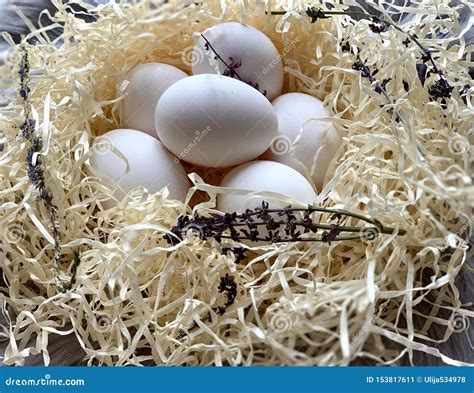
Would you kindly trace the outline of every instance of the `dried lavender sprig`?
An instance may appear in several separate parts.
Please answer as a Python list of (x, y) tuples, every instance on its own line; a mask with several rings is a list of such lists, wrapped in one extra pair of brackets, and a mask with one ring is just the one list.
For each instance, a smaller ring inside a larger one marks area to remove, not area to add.
[[(223, 239), (231, 239), (235, 241), (248, 240), (256, 242), (268, 241), (273, 243), (288, 242), (323, 242), (328, 243), (335, 241), (358, 239), (378, 236), (380, 234), (394, 234), (403, 235), (407, 232), (402, 229), (397, 229), (384, 226), (379, 220), (356, 213), (343, 210), (309, 206), (305, 209), (301, 208), (270, 209), (267, 202), (263, 201), (260, 208), (248, 209), (242, 214), (233, 213), (206, 217), (198, 215), (193, 217), (185, 216), (179, 217), (177, 225), (171, 228), (171, 234), (164, 237), (171, 244), (176, 244), (183, 240), (183, 234), (190, 230), (198, 232), (201, 239), (215, 238), (219, 242)], [(315, 222), (311, 216), (316, 212), (329, 213), (332, 220), (336, 219), (337, 223), (327, 223)], [(358, 219), (368, 223), (373, 226), (350, 226), (342, 225), (342, 221), (350, 217)], [(309, 233), (316, 233), (321, 230), (322, 234), (318, 237), (309, 237), (302, 236)], [(258, 229), (264, 227), (269, 234), (262, 237)], [(303, 218), (297, 218), (294, 213), (302, 213)], [(343, 234), (347, 232), (353, 234)]]
[[(344, 210), (338, 209), (325, 208), (321, 208), (310, 206), (307, 208), (294, 208), (288, 207), (284, 209), (269, 209), (264, 207), (268, 205), (266, 202), (262, 202), (262, 208), (268, 213), (272, 213), (281, 214), (283, 210), (286, 213), (302, 212), (304, 213), (311, 214), (317, 212), (329, 213), (335, 216), (340, 216), (344, 215), (362, 220), (377, 226), (382, 226), (382, 224), (374, 219), (372, 219), (363, 215)], [(261, 214), (261, 209), (257, 207), (256, 211), (247, 210), (246, 215), (248, 217), (256, 216)], [(390, 232), (386, 233), (392, 233), (394, 229), (389, 229)]]
[[(432, 65), (433, 69), (432, 72), (438, 75), (440, 79), (435, 84), (428, 92), (433, 99), (449, 97), (453, 88), (443, 75), (443, 73), (438, 67), (431, 54), (436, 51), (425, 48), (415, 35), (405, 31), (395, 23), (377, 15), (362, 11), (352, 11), (348, 10), (344, 11), (334, 11), (324, 10), (315, 6), (307, 8), (306, 13), (311, 19), (311, 23), (315, 23), (317, 20), (330, 18), (330, 16), (334, 16), (341, 15), (353, 17), (360, 17), (388, 27), (392, 27), (406, 36), (408, 40), (416, 44), (422, 53), (422, 59), (424, 62), (429, 61)], [(284, 15), (286, 11), (272, 11), (270, 15)], [(378, 29), (376, 25), (371, 25), (370, 28), (375, 32), (379, 33), (383, 30)]]
[(66, 282), (62, 282), (61, 287), (62, 292), (64, 292), (70, 290), (76, 284), (77, 278), (77, 271), (79, 266), (81, 262), (81, 255), (79, 249), (75, 249), (73, 255), (73, 262), (70, 281)]
[(228, 59), (232, 62), (230, 64), (225, 61), (219, 54), (211, 44), (207, 38), (201, 33), (201, 37), (206, 41), (205, 47), (206, 51), (210, 49), (214, 54), (217, 60), (219, 60), (225, 65), (226, 69), (223, 76), (228, 76), (232, 78), (235, 76), (241, 81), (251, 86), (257, 90), (266, 97), (267, 93), (267, 90), (260, 91), (260, 85), (256, 82), (244, 80), (242, 79), (236, 70), (238, 68), (242, 65), (240, 60), (234, 61), (233, 57)]
[[(22, 47), (22, 55), (18, 72), (20, 79), (20, 83), (19, 94), (22, 100), (24, 115), (24, 121), (20, 126), (21, 136), (31, 143), (27, 155), (27, 170), (29, 179), (38, 191), (38, 200), (42, 200), (46, 207), (52, 229), (52, 236), (54, 241), (53, 258), (53, 267), (56, 277), (59, 278), (59, 266), (61, 259), (62, 250), (61, 245), (61, 231), (58, 216), (58, 208), (53, 202), (53, 196), (45, 181), (45, 170), (41, 152), (43, 145), (43, 139), (39, 136), (35, 135), (35, 121), (31, 117), (31, 111), (29, 99), (30, 87), (29, 88), (30, 78), (30, 68), (28, 51), (24, 45)], [(79, 250), (74, 255), (73, 276), (68, 284), (60, 280), (59, 288), (63, 292), (71, 288), (75, 281), (75, 277), (80, 258)]]
[[(342, 15), (354, 17), (361, 17), (386, 26), (390, 26), (407, 36), (407, 38), (418, 46), (422, 52), (432, 64), (436, 73), (442, 74), (431, 55), (432, 52), (423, 46), (416, 36), (405, 31), (398, 25), (382, 17), (363, 11), (335, 11), (323, 10), (314, 6), (307, 8), (306, 13), (311, 19), (311, 23), (315, 23), (318, 19), (326, 19), (332, 16)], [(284, 15), (287, 11), (272, 11), (270, 15)]]
[(363, 63), (358, 54), (356, 62), (352, 65), (352, 69), (356, 70), (361, 72), (362, 77), (368, 78), (371, 84), (374, 84), (375, 88), (374, 87), (375, 92), (383, 94), (387, 100), (390, 105), (393, 101), (387, 92), (385, 88), (386, 83), (388, 83), (389, 79), (387, 79), (383, 82), (380, 85), (377, 80), (373, 77), (373, 73), (371, 73), (369, 67), (364, 63)]
[[(213, 307), (213, 311), (219, 315), (223, 315), (229, 306), (230, 307), (234, 302), (237, 296), (237, 285), (235, 281), (234, 277), (226, 273), (226, 275), (220, 277), (218, 288), (218, 293), (226, 295), (226, 303), (222, 306), (217, 306)], [(176, 337), (177, 340), (180, 340), (189, 334), (183, 329), (181, 329)], [(189, 332), (196, 328), (199, 325), (194, 321), (186, 330)], [(209, 311), (204, 319), (211, 320), (211, 314)]]
[(206, 43), (205, 45), (206, 49), (211, 49), (214, 54), (227, 68), (227, 70), (231, 71), (231, 69), (236, 77), (241, 81), (243, 81), (235, 69), (236, 68), (240, 67), (241, 64), (238, 65), (238, 67), (231, 67), (218, 53), (207, 39), (202, 33), (201, 36), (205, 41)]

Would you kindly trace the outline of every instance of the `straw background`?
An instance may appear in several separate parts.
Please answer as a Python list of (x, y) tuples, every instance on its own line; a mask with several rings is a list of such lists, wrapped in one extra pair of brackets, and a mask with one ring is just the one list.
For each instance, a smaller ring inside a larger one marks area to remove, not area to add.
[[(396, 56), (387, 53), (388, 64), (380, 68), (383, 77), (393, 77), (390, 93), (404, 101), (401, 110), (416, 106), (418, 118), (411, 125), (416, 131), (406, 133), (407, 146), (398, 146), (388, 127), (390, 116), (376, 109), (381, 101), (357, 75), (344, 72), (341, 67), (350, 68), (351, 61), (335, 50), (325, 31), (343, 33), (341, 20), (310, 25), (307, 20), (292, 19), (286, 44), (294, 37), (313, 36), (295, 46), (286, 59), (292, 70), (286, 89), (308, 92), (324, 99), (336, 114), (334, 120), (347, 139), (346, 149), (339, 158), (332, 189), (327, 194), (330, 204), (352, 209), (365, 204), (368, 211), (397, 226), (409, 227), (411, 244), (403, 239), (382, 239), (374, 244), (339, 244), (319, 250), (305, 248), (268, 251), (262, 252), (244, 269), (232, 265), (232, 260), (216, 255), (208, 244), (189, 245), (180, 250), (163, 251), (164, 244), (148, 238), (149, 232), (171, 224), (183, 208), (162, 198), (136, 194), (130, 203), (127, 216), (122, 217), (89, 208), (90, 196), (106, 197), (107, 191), (76, 164), (83, 161), (93, 137), (115, 127), (120, 115), (112, 93), (115, 84), (134, 63), (144, 61), (143, 47), (122, 36), (118, 48), (92, 41), (103, 53), (91, 54), (100, 66), (74, 76), (59, 72), (52, 98), (56, 103), (72, 92), (71, 79), (82, 84), (72, 111), (86, 116), (87, 124), (73, 124), (84, 132), (78, 136), (67, 130), (69, 118), (59, 107), (51, 119), (52, 133), (51, 161), (58, 165), (54, 176), (67, 214), (65, 248), (70, 256), (77, 245), (84, 246), (84, 267), (77, 291), (68, 296), (55, 295), (53, 280), (38, 255), (46, 260), (51, 251), (35, 234), (30, 246), (2, 250), (4, 275), (22, 277), (2, 298), (6, 312), (3, 336), (8, 364), (81, 364), (88, 361), (94, 364), (233, 364), (367, 364), (443, 364), (446, 359), (411, 343), (421, 342), (452, 359), (473, 363), (472, 289), (474, 282), (467, 255), (472, 186), (468, 179), (472, 171), (469, 157), (450, 154), (448, 142), (454, 129), (467, 140), (472, 119), (472, 106), (465, 106), (456, 94), (450, 102), (447, 127), (440, 129), (444, 112), (439, 105), (417, 105), (420, 100), (426, 102), (423, 88), (415, 81), (413, 56), (405, 58), (406, 65), (394, 64)], [(240, 300), (225, 321), (214, 320), (211, 329), (201, 322), (202, 335), (177, 347), (166, 338), (173, 334), (173, 328), (159, 330), (174, 323), (188, 324), (218, 296), (202, 290), (204, 284), (215, 283), (220, 274), (230, 271), (239, 278)], [(16, 187), (23, 200), (33, 199), (34, 191), (27, 186), (21, 152), (12, 152), (4, 161), (0, 203), (3, 217), (24, 222), (30, 234), (37, 230), (21, 205), (3, 186)], [(172, 308), (166, 315), (146, 316), (158, 293), (134, 297), (135, 310), (123, 301), (119, 312), (110, 307), (104, 276), (118, 273), (126, 251), (136, 251), (137, 261), (130, 272), (119, 272), (116, 290), (122, 288), (127, 301), (133, 288), (158, 292), (165, 286), (170, 295), (161, 300)], [(472, 32), (463, 35), (464, 64), (456, 59), (456, 43), (439, 47), (448, 78), (458, 86), (469, 83), (468, 65), (472, 65)], [(171, 22), (163, 21), (165, 28), (161, 48), (145, 35), (139, 39), (151, 50), (148, 60), (163, 58), (171, 64), (180, 65), (180, 52), (191, 43), (176, 40)], [(366, 55), (375, 67), (384, 63), (377, 55), (378, 38), (369, 35), (363, 23), (350, 28), (353, 39), (367, 45)], [(273, 316), (296, 310), (305, 317), (294, 321), (291, 329), (275, 337), (266, 331)], [(178, 280), (190, 266), (199, 279), (188, 283), (201, 297), (197, 311), (186, 302), (178, 303), (188, 290)], [(409, 163), (416, 154), (408, 145), (417, 139), (427, 151), (430, 175)], [(282, 50), (285, 43), (273, 24), (261, 17), (250, 17), (246, 22), (264, 29)], [(363, 340), (345, 354), (343, 333), (331, 334), (345, 318), (348, 339), (362, 331)], [(305, 356), (296, 352), (299, 331), (310, 332), (321, 327)], [(17, 2), (31, 20), (36, 20), (42, 7), (53, 8), (49, 2)], [(98, 314), (117, 323), (117, 329), (105, 332), (86, 324)], [(303, 278), (292, 283), (292, 290), (284, 287), (292, 273), (298, 276), (300, 268), (316, 276), (316, 294), (309, 290), (311, 279)], [(366, 283), (369, 272), (368, 265), (378, 277), (376, 300), (367, 302)], [(13, 24), (5, 29), (16, 39), (27, 30), (2, 9), (0, 18)], [(454, 311), (467, 319), (468, 329), (447, 335)], [(38, 77), (35, 107), (42, 116), (41, 104), (49, 82)], [(30, 264), (34, 286), (28, 287), (20, 266), (11, 268), (22, 258)], [(115, 19), (119, 27), (125, 26), (113, 9), (103, 8), (104, 26)], [(42, 58), (54, 59), (53, 48), (43, 52), (30, 49), (38, 69)], [(411, 96), (403, 96), (399, 75), (406, 76), (413, 88)], [(380, 188), (369, 190), (356, 184), (362, 173)], [(363, 168), (356, 166), (364, 157), (383, 157), (383, 161)], [(149, 318), (159, 321), (157, 330), (135, 331)], [(185, 261), (178, 272), (165, 269), (170, 258)], [(427, 197), (417, 195), (417, 182), (423, 183), (423, 176), (432, 178), (424, 184)], [(75, 33), (93, 38), (95, 32), (81, 25)], [(195, 178), (196, 187), (211, 194), (216, 191)], [(19, 118), (18, 107), (2, 114), (10, 120)], [(256, 296), (261, 320), (253, 313), (251, 296)], [(397, 175), (398, 164), (409, 169), (406, 180)], [(405, 287), (411, 276), (413, 288), (422, 283), (426, 288), (417, 292)], [(265, 276), (271, 264), (280, 272), (278, 278)], [(147, 351), (152, 344), (163, 345), (164, 354)], [(414, 27), (411, 17), (407, 11), (399, 22)], [(11, 102), (12, 94), (6, 83), (3, 103)], [(148, 22), (140, 21), (149, 34), (159, 34)], [(461, 11), (460, 23), (472, 14), (468, 6)], [(394, 185), (403, 194), (384, 198)], [(217, 21), (219, 2), (208, 2), (213, 12)], [(88, 230), (81, 229), (85, 216), (94, 223)], [(402, 39), (392, 34), (386, 41), (395, 46)], [(359, 103), (360, 109), (343, 110), (351, 101)], [(11, 343), (13, 332), (22, 338), (17, 347)], [(401, 164), (389, 158), (399, 154), (407, 160)], [(318, 80), (320, 68), (328, 67), (321, 84)], [(287, 302), (284, 295), (294, 290), (297, 297)], [(239, 19), (238, 7), (225, 17)], [(454, 8), (453, 2), (439, 2), (446, 10)], [(134, 238), (130, 232), (135, 228), (146, 233)], [(127, 275), (134, 273), (138, 281), (134, 283), (127, 282)], [(11, 127), (6, 133), (9, 142), (15, 140)], [(321, 42), (318, 53), (306, 48)], [(433, 276), (440, 280), (433, 288), (428, 288)], [(310, 258), (319, 258), (321, 266), (317, 268)], [(310, 56), (316, 64), (303, 66)], [(203, 179), (211, 183), (220, 173)], [(23, 319), (15, 322), (15, 315), (24, 312)], [(227, 332), (231, 338), (225, 342), (219, 341)], [(35, 214), (41, 218), (41, 207), (34, 208)], [(369, 195), (375, 200), (373, 206), (366, 202)], [(203, 19), (203, 24), (211, 24), (214, 18)], [(367, 322), (374, 325), (373, 330), (364, 328)], [(91, 300), (95, 290), (101, 299)], [(351, 305), (344, 302), (350, 296), (354, 301)], [(97, 239), (107, 239), (104, 248)], [(93, 97), (85, 96), (94, 86)], [(266, 306), (264, 298), (275, 301)], [(177, 51), (167, 50), (178, 43)], [(377, 140), (367, 137), (367, 129)], [(71, 154), (79, 144), (83, 149)], [(401, 295), (389, 298), (396, 290)], [(405, 348), (404, 357), (396, 358)], [(395, 337), (382, 333), (389, 330)], [(199, 206), (204, 212), (210, 206)], [(384, 290), (387, 297), (378, 297)]]

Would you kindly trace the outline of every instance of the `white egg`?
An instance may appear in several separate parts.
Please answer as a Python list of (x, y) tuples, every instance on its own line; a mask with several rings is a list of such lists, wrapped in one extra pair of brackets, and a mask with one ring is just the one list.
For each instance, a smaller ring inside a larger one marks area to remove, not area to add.
[(132, 129), (143, 131), (156, 138), (157, 137), (154, 119), (156, 106), (160, 97), (166, 89), (176, 82), (186, 77), (186, 73), (175, 67), (170, 65), (159, 63), (148, 63), (139, 65), (128, 73), (125, 79), (129, 82), (125, 89), (125, 96), (122, 102), (122, 126)]
[[(258, 85), (258, 89), (262, 92), (266, 91), (266, 96), (271, 100), (280, 94), (283, 86), (283, 70), (282, 57), (273, 43), (264, 33), (250, 26), (236, 22), (227, 22), (215, 26), (206, 30), (202, 33), (215, 51), (229, 66), (241, 64), (235, 70), (242, 80)], [(202, 36), (200, 36), (197, 45), (194, 49), (192, 66), (193, 74), (215, 73), (218, 66), (219, 73), (223, 74), (229, 68), (221, 61), (215, 59), (215, 55)]]
[[(315, 202), (317, 194), (306, 178), (298, 172), (290, 167), (280, 163), (272, 161), (253, 161), (241, 165), (228, 172), (219, 186), (261, 192), (264, 191), (282, 194), (294, 201), (307, 205)], [(262, 202), (266, 198), (245, 195), (229, 194), (218, 194), (217, 205), (219, 210), (227, 213), (238, 212), (242, 212), (246, 207), (251, 209), (262, 206)], [(290, 205), (286, 202), (278, 205), (276, 201), (272, 201), (268, 206), (272, 208), (283, 208)]]
[[(115, 181), (122, 187), (113, 196), (119, 200), (124, 196), (124, 191), (128, 192), (138, 187), (144, 187), (151, 193), (155, 193), (167, 186), (170, 192), (169, 198), (184, 201), (186, 195), (189, 188), (188, 178), (180, 162), (163, 146), (161, 142), (145, 133), (129, 129), (118, 129), (106, 133), (95, 140), (92, 148), (93, 153), (90, 159), (91, 166), (102, 176)], [(107, 208), (111, 208), (115, 204), (112, 199), (103, 204)], [(121, 155), (127, 159), (130, 171), (126, 174), (127, 164)]]
[[(301, 93), (288, 93), (276, 98), (272, 103), (277, 113), (279, 126), (279, 135), (275, 138), (269, 151), (265, 153), (264, 158), (286, 164), (301, 172), (312, 179), (318, 190), (322, 190), (328, 167), (342, 143), (342, 139), (335, 128), (329, 122), (311, 119), (317, 117), (328, 117), (330, 113), (320, 100), (312, 96)], [(291, 146), (300, 134), (300, 138), (295, 145), (295, 150), (291, 153)]]
[(184, 161), (207, 167), (225, 167), (239, 164), (254, 159), (267, 150), (277, 133), (278, 123), (275, 111), (269, 101), (255, 89), (242, 82), (231, 78), (213, 74), (204, 74), (189, 77), (175, 83), (161, 96), (156, 109), (156, 127), (160, 140), (171, 152)]

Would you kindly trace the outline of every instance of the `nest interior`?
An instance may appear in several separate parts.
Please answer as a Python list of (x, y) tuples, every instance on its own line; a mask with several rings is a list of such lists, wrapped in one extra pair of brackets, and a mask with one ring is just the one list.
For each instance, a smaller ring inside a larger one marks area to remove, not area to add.
[[(53, 43), (41, 28), (24, 39), (37, 38), (37, 45), (25, 44), (31, 64), (31, 92), (28, 99), (37, 134), (43, 138), (41, 154), (61, 236), (58, 263), (47, 207), (28, 177), (28, 141), (19, 137), (19, 126), (24, 120), (24, 106), (18, 96), (0, 111), (0, 128), (5, 136), (0, 158), (0, 213), (1, 235), (0, 263), (3, 279), (0, 297), (8, 322), (1, 335), (10, 342), (3, 363), (21, 365), (27, 356), (41, 353), (48, 365), (48, 336), (74, 334), (85, 352), (88, 365), (347, 365), (361, 359), (377, 364), (396, 364), (415, 350), (440, 357), (446, 364), (464, 364), (439, 352), (429, 334), (431, 325), (440, 325), (447, 330), (440, 343), (456, 332), (456, 323), (468, 321), (474, 314), (461, 300), (453, 280), (466, 265), (473, 189), (469, 173), (470, 155), (469, 131), (472, 126), (472, 87), (468, 71), (472, 50), (463, 39), (468, 27), (459, 25), (458, 8), (437, 0), (438, 12), (433, 12), (433, 2), (420, 2), (403, 9), (413, 17), (397, 22), (403, 32), (391, 27), (382, 32), (373, 31), (371, 21), (339, 16), (310, 23), (303, 2), (222, 1), (157, 3), (145, 1), (85, 8), (97, 19), (90, 24), (71, 14), (60, 0), (55, 1), (58, 12), (50, 17), (64, 32)], [(193, 212), (204, 214), (214, 207), (216, 192), (229, 192), (215, 187), (225, 171), (186, 167), (193, 184), (187, 204), (167, 199), (167, 191), (151, 195), (143, 189), (134, 190), (114, 209), (105, 210), (100, 202), (110, 197), (114, 186), (97, 178), (88, 164), (93, 138), (120, 126), (120, 85), (126, 73), (139, 63), (155, 61), (174, 65), (190, 73), (189, 60), (194, 34), (223, 21), (240, 21), (264, 31), (278, 47), (285, 65), (285, 92), (300, 91), (322, 99), (332, 113), (331, 120), (345, 140), (331, 167), (332, 174), (316, 202), (326, 206), (360, 212), (407, 232), (406, 236), (382, 235), (370, 241), (352, 240), (322, 244), (284, 244), (256, 247), (238, 264), (233, 253), (223, 254), (220, 243), (189, 239), (171, 247), (163, 237), (180, 215)], [(420, 81), (420, 65), (430, 66), (404, 32), (414, 34), (434, 51), (432, 57), (453, 88), (449, 97), (434, 99), (431, 93), (440, 76), (433, 72)], [(25, 51), (17, 44), (2, 71), (2, 88), (18, 88), (18, 66)], [(389, 100), (354, 65), (361, 58), (380, 85), (383, 81)], [(214, 310), (226, 303), (228, 292), (222, 291), (223, 281), (232, 288), (234, 299), (221, 315)], [(333, 11), (357, 5), (354, 1), (343, 1)], [(60, 284), (74, 278), (69, 290), (61, 290)], [(287, 10), (286, 15), (271, 16), (270, 10)], [(380, 11), (385, 2), (367, 2)], [(439, 37), (449, 30), (452, 38)]]

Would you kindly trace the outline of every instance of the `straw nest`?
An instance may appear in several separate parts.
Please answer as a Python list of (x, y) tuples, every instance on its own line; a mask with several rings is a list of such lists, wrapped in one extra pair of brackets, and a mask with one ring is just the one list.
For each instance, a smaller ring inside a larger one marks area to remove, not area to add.
[[(362, 358), (376, 364), (394, 364), (417, 349), (439, 357), (448, 364), (463, 364), (440, 353), (428, 331), (433, 324), (445, 327), (444, 342), (474, 315), (461, 301), (453, 280), (466, 267), (473, 189), (469, 175), (470, 155), (469, 131), (473, 121), (472, 92), (468, 69), (472, 49), (465, 45), (466, 26), (459, 25), (457, 10), (447, 0), (415, 4), (402, 11), (414, 15), (398, 25), (434, 50), (433, 58), (453, 88), (450, 98), (433, 100), (428, 92), (439, 76), (431, 74), (422, 85), (416, 68), (422, 61), (417, 45), (404, 43), (408, 36), (393, 28), (381, 33), (372, 31), (367, 20), (356, 21), (340, 16), (311, 23), (299, 1), (265, 3), (261, 1), (207, 1), (201, 4), (174, 1), (164, 4), (143, 1), (86, 8), (97, 20), (89, 24), (65, 11), (67, 6), (56, 0), (58, 12), (50, 18), (64, 30), (58, 41), (51, 42), (42, 28), (25, 37), (38, 39), (38, 45), (26, 45), (32, 67), (30, 103), (38, 134), (43, 138), (42, 155), (47, 184), (58, 212), (57, 223), (60, 230), (60, 250), (56, 264), (53, 230), (46, 207), (27, 177), (27, 141), (19, 136), (19, 125), (25, 120), (21, 99), (13, 96), (8, 106), (0, 111), (0, 128), (3, 132), (3, 148), (0, 158), (0, 209), (1, 239), (0, 264), (3, 274), (1, 302), (8, 321), (1, 334), (9, 341), (4, 364), (22, 364), (28, 355), (41, 353), (48, 365), (48, 336), (75, 334), (91, 365), (346, 365)], [(320, 244), (285, 244), (257, 247), (239, 263), (216, 242), (193, 239), (171, 247), (162, 237), (182, 214), (212, 210), (223, 171), (186, 167), (194, 184), (186, 204), (167, 199), (167, 191), (151, 195), (143, 189), (133, 190), (115, 209), (105, 210), (101, 203), (111, 194), (113, 186), (96, 178), (88, 162), (94, 137), (120, 126), (120, 85), (126, 73), (140, 62), (159, 61), (191, 71), (187, 60), (193, 43), (193, 35), (218, 22), (242, 21), (264, 31), (278, 47), (285, 63), (285, 91), (302, 91), (323, 100), (334, 115), (330, 118), (345, 140), (316, 203), (366, 214), (390, 226), (407, 230), (407, 236), (381, 235), (370, 241), (354, 240)], [(22, 49), (17, 45), (1, 72), (3, 88), (17, 89)], [(359, 54), (379, 82), (389, 79), (385, 86), (391, 104), (352, 66)], [(221, 316), (215, 310), (227, 300), (219, 285), (225, 275), (235, 286), (235, 300)], [(289, 9), (285, 16), (271, 16), (265, 11)], [(441, 32), (451, 32), (452, 38), (438, 38)], [(74, 275), (70, 289), (62, 290)], [(338, 10), (354, 2), (343, 1)]]

